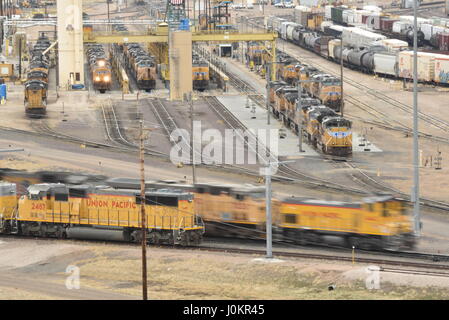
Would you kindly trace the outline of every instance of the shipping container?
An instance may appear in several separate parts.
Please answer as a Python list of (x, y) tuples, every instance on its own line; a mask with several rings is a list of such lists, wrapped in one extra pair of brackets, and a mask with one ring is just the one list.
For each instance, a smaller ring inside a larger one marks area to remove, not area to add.
[[(435, 54), (432, 53), (418, 52), (418, 67), (417, 71), (418, 77), (418, 81), (430, 82), (434, 80), (435, 70)], [(413, 77), (413, 51), (401, 51), (398, 55), (398, 72), (400, 77), (412, 79)]]
[(444, 51), (449, 51), (449, 33), (440, 33), (436, 36), (438, 37), (438, 42), (439, 50)]
[(412, 28), (412, 24), (408, 23), (410, 22), (401, 21), (397, 21), (393, 23), (392, 30), (393, 33), (403, 34), (404, 31), (409, 29)]
[(374, 73), (384, 75), (388, 75), (396, 77), (398, 76), (397, 55), (395, 54), (383, 52), (377, 52), (379, 53), (374, 53), (373, 57), (374, 67)]
[(380, 45), (385, 47), (389, 52), (395, 52), (408, 49), (409, 46), (407, 42), (401, 40), (395, 39), (382, 39), (384, 40), (376, 41), (375, 43), (376, 45)]
[(340, 24), (344, 24), (343, 19), (343, 11), (348, 10), (348, 8), (342, 7), (332, 7), (331, 10), (331, 20), (335, 22)]
[(398, 21), (397, 19), (393, 19), (384, 17), (382, 17), (380, 21), (380, 29), (385, 32), (392, 32), (393, 24), (397, 21)]
[(299, 6), (295, 7), (294, 12), (294, 20), (295, 22), (304, 26), (307, 26), (307, 20), (308, 14), (312, 12), (311, 8), (304, 6), (300, 5), (302, 6)]
[(343, 44), (351, 46), (355, 48), (368, 47), (375, 41), (386, 39), (386, 37), (382, 35), (368, 31), (353, 27), (350, 27), (343, 29), (342, 34)]
[(435, 78), (435, 82), (449, 84), (449, 55), (445, 55), (437, 54), (435, 57), (435, 72), (434, 70)]

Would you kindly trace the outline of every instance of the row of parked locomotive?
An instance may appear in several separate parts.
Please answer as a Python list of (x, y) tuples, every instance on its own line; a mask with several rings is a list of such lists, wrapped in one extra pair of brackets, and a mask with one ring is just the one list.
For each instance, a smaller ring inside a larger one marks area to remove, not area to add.
[[(128, 74), (136, 81), (138, 89), (147, 91), (148, 93), (156, 88), (157, 66), (154, 57), (150, 56), (148, 52), (138, 43), (126, 43), (124, 44), (114, 44), (113, 52), (123, 57), (123, 64), (127, 70)], [(114, 24), (112, 29), (116, 32), (127, 32), (128, 28), (122, 24)]]
[[(85, 176), (76, 183), (75, 175), (71, 176), (70, 184), (56, 184), (44, 178), (58, 175), (40, 174), (33, 178), (36, 184), (30, 184), (16, 206), (15, 190), (23, 178), (23, 172), (7, 170), (2, 176), (4, 181), (14, 181), (0, 185), (0, 205), (3, 213), (1, 220), (2, 231), (44, 236), (64, 236), (68, 228), (75, 226), (99, 226), (117, 229), (122, 228), (124, 239), (137, 241), (140, 237), (137, 211), (140, 204), (139, 192), (140, 184), (138, 180), (118, 178), (99, 180)], [(260, 187), (212, 184), (205, 183), (190, 185), (173, 181), (146, 181), (146, 209), (150, 242), (160, 242), (188, 244), (197, 244), (201, 239), (205, 225), (206, 235), (212, 235), (251, 238), (264, 238), (266, 222), (265, 207), (265, 189)], [(392, 195), (377, 195), (358, 202), (341, 202), (293, 197), (273, 199), (272, 206), (274, 237), (279, 240), (305, 244), (325, 244), (328, 235), (340, 237), (347, 245), (367, 249), (388, 249), (413, 248), (417, 240), (412, 234), (412, 222), (404, 201)], [(86, 181), (95, 184), (89, 186)]]
[[(269, 95), (271, 110), (276, 118), (280, 120), (286, 126), (290, 128), (298, 135), (301, 127), (302, 127), (307, 140), (312, 146), (325, 154), (337, 156), (347, 156), (352, 154), (352, 122), (341, 116), (333, 109), (323, 104), (321, 100), (312, 96), (307, 92), (317, 89), (309, 88), (302, 88), (300, 94), (297, 86), (293, 86), (283, 81), (273, 81), (269, 83)], [(315, 86), (317, 83), (309, 82), (306, 86)]]
[(50, 41), (45, 34), (40, 34), (40, 35), (37, 41), (34, 45), (31, 51), (31, 56), (29, 65), (29, 69), (27, 73), (27, 80), (24, 84), (24, 104), (26, 113), (31, 116), (42, 115), (46, 112), (48, 88), (48, 78), (50, 65), (49, 58), (49, 53), (45, 52), (50, 45)]
[[(346, 27), (339, 25), (335, 25), (328, 21), (323, 22), (318, 30), (311, 30), (297, 23), (278, 17), (271, 16), (266, 19), (266, 28), (278, 32), (281, 38), (313, 52), (338, 64), (342, 59), (345, 66), (364, 72), (397, 79), (411, 79), (413, 74), (412, 51), (408, 51), (408, 43), (398, 39), (388, 39), (383, 35), (354, 27)], [(418, 52), (418, 81), (428, 83), (445, 85), (449, 83), (449, 55), (425, 52)], [(341, 39), (343, 39), (344, 47), (341, 46)]]
[(89, 67), (90, 77), (92, 81), (94, 89), (100, 91), (100, 93), (104, 93), (108, 90), (111, 90), (112, 78), (112, 70), (111, 65), (106, 53), (102, 44), (91, 44), (87, 46), (86, 54), (88, 61)]

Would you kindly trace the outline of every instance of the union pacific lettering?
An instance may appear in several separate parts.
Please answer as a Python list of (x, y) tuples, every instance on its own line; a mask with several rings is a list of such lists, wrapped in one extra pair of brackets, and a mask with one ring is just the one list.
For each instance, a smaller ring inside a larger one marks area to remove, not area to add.
[(136, 209), (137, 207), (136, 203), (127, 201), (106, 200), (88, 199), (87, 202), (87, 207), (102, 208), (125, 209)]

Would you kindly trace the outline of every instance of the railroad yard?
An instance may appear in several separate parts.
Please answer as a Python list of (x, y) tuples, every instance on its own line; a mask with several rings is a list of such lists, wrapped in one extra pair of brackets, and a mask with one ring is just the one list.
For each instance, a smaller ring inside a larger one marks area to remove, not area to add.
[[(449, 39), (449, 18), (442, 3), (422, 2), (418, 14), (421, 30), (433, 29), (431, 37), (423, 30), (418, 50), (418, 108), (419, 163), (414, 166), (413, 113), (413, 70), (404, 68), (404, 53), (414, 49), (409, 37), (413, 25), (395, 35), (396, 25), (407, 25), (403, 17), (414, 14), (410, 8), (391, 7), (391, 2), (348, 3), (348, 6), (286, 7), (289, 1), (278, 1), (251, 9), (205, 0), (192, 9), (192, 2), (108, 2), (68, 0), (44, 5), (40, 0), (19, 3), (1, 19), (3, 32), (0, 80), (0, 299), (142, 300), (142, 268), (147, 268), (148, 300), (222, 300), (449, 299), (449, 160), (449, 77), (449, 49), (444, 47)], [(377, 55), (395, 60), (394, 73), (378, 72)], [(419, 216), (414, 215), (414, 171), (419, 169)], [(346, 32), (359, 35), (358, 41), (377, 38), (371, 46), (346, 41)], [(368, 25), (372, 21), (392, 21), (391, 31)], [(76, 6), (82, 11), (71, 15), (59, 7)], [(388, 38), (401, 41), (401, 49), (388, 47)], [(362, 64), (369, 56), (373, 67), (369, 70)], [(146, 249), (146, 267), (142, 267), (142, 248)], [(356, 54), (361, 66), (351, 63)]]

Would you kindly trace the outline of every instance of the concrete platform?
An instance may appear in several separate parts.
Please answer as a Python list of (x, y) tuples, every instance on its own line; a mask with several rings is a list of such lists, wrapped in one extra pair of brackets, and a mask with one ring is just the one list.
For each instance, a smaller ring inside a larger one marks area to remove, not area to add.
[(286, 137), (278, 140), (278, 157), (289, 157), (312, 156), (317, 156), (318, 154), (314, 149), (303, 141), (302, 149), (306, 152), (299, 152), (299, 144), (298, 137), (293, 133), (282, 125), (278, 120), (274, 118), (272, 114), (270, 116), (270, 125), (267, 124), (267, 114), (266, 110), (256, 105), (255, 107), (246, 108), (246, 96), (217, 96), (217, 99), (237, 118), (246, 126), (246, 128), (255, 130), (262, 129), (268, 130), (273, 129), (286, 129)]
[[(245, 96), (217, 96), (217, 99), (236, 117), (249, 129), (257, 130), (260, 129), (285, 129), (286, 137), (278, 140), (279, 146), (278, 148), (279, 152), (277, 156), (292, 159), (303, 157), (317, 156), (320, 154), (303, 140), (302, 148), (305, 152), (299, 152), (299, 140), (297, 135), (287, 128), (270, 113), (270, 125), (267, 124), (267, 114), (266, 110), (257, 105), (255, 105), (250, 101), (250, 108), (246, 108), (247, 100)], [(368, 140), (363, 141), (363, 135), (353, 131), (353, 153), (357, 153), (382, 152), (382, 150), (374, 145)]]

